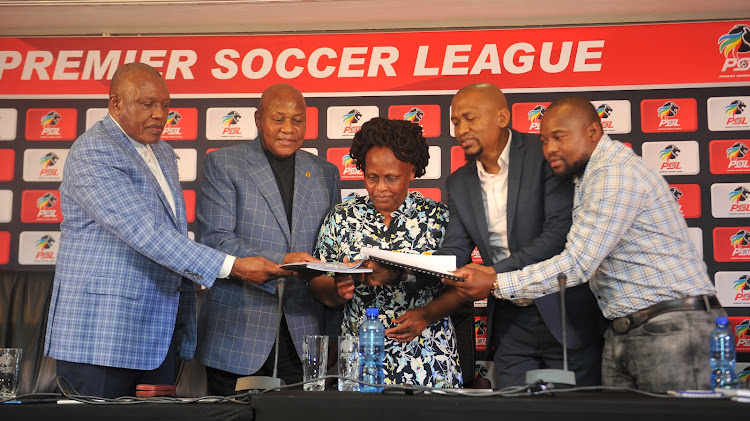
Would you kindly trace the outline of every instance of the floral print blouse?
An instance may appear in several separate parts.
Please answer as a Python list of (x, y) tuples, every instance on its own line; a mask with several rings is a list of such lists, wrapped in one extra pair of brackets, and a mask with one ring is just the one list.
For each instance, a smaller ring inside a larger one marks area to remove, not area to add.
[[(360, 249), (366, 246), (401, 252), (417, 254), (430, 254), (438, 249), (442, 243), (447, 225), (449, 214), (446, 206), (423, 196), (418, 192), (410, 192), (401, 206), (393, 213), (390, 226), (385, 225), (383, 216), (376, 209), (367, 196), (349, 196), (332, 210), (325, 220), (318, 238), (315, 255), (323, 261), (343, 261), (344, 256), (354, 261), (361, 259)], [(405, 384), (447, 388), (463, 386), (454, 330), (451, 320), (447, 317), (430, 325), (418, 336), (408, 343), (401, 343), (385, 337), (385, 384)], [(436, 278), (420, 279), (415, 282), (403, 282), (382, 286), (356, 285), (353, 299), (345, 304), (342, 334), (358, 334), (359, 328), (366, 318), (365, 314), (367, 307), (377, 307), (380, 312), (379, 320), (388, 329), (397, 326), (391, 321), (410, 309), (425, 306), (443, 291), (443, 286)]]

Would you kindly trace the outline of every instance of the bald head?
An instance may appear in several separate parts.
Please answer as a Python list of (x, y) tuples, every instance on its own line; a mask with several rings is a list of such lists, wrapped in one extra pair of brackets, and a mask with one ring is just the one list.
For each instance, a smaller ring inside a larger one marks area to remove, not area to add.
[(291, 85), (284, 83), (272, 85), (263, 91), (258, 108), (258, 112), (262, 114), (271, 102), (277, 101), (281, 99), (286, 99), (293, 100), (300, 103), (306, 109), (306, 104), (303, 95), (298, 89)]
[(466, 86), (460, 89), (456, 94), (454, 98), (465, 95), (472, 95), (486, 103), (489, 104), (498, 109), (507, 109), (508, 105), (507, 100), (503, 92), (495, 85), (488, 83), (474, 83)]
[(152, 144), (159, 141), (168, 116), (170, 103), (170, 94), (166, 83), (158, 71), (149, 65), (141, 63), (129, 63), (119, 67), (113, 76), (110, 86), (108, 109), (110, 115), (119, 125), (128, 136), (141, 143)]
[(278, 157), (283, 158), (291, 156), (302, 146), (306, 129), (306, 103), (300, 91), (288, 84), (277, 84), (271, 86), (264, 91), (261, 97), (258, 109), (255, 114), (255, 121), (263, 148)]

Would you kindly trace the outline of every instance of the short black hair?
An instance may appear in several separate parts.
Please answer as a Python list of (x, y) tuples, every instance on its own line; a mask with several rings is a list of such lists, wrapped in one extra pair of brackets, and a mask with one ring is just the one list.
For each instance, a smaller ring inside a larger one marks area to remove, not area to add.
[(368, 151), (373, 147), (386, 147), (392, 150), (396, 158), (401, 161), (411, 163), (415, 168), (415, 177), (420, 177), (424, 174), (429, 161), (429, 149), (423, 135), (423, 131), (420, 125), (405, 120), (391, 119), (380, 117), (375, 117), (362, 125), (361, 129), (354, 136), (349, 155), (355, 162), (358, 170), (365, 171), (365, 158)]
[(596, 109), (588, 99), (578, 95), (571, 96), (567, 96), (559, 98), (550, 104), (546, 111), (547, 112), (552, 109), (565, 105), (568, 105), (572, 109), (578, 112), (580, 116), (584, 118), (584, 124), (587, 126), (592, 123), (596, 122), (601, 124), (601, 119)]

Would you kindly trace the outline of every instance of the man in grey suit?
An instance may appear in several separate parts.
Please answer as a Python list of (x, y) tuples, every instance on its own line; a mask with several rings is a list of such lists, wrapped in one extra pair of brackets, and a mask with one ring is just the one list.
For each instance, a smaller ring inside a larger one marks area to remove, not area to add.
[[(255, 118), (260, 140), (235, 145), (212, 152), (206, 157), (197, 211), (203, 243), (236, 256), (263, 256), (279, 264), (318, 260), (311, 256), (323, 218), (340, 199), (340, 183), (338, 169), (332, 164), (305, 151), (300, 151), (306, 129), (306, 105), (302, 94), (291, 85), (279, 84), (267, 88), (262, 95)], [(321, 333), (323, 308), (309, 293), (306, 282), (298, 277), (286, 277), (282, 314), (278, 313), (277, 280), (260, 285), (251, 285), (229, 280), (221, 280), (208, 292), (199, 317), (196, 357), (206, 366), (209, 394), (234, 395), (237, 378), (249, 375), (271, 376), (274, 368), (274, 340), (279, 335), (278, 376), (288, 384), (302, 381), (301, 357), (303, 336)], [(278, 332), (279, 318), (282, 326)]]
[[(557, 181), (543, 156), (540, 142), (509, 129), (510, 115), (506, 98), (498, 88), (490, 84), (473, 84), (460, 89), (452, 101), (451, 119), (457, 140), (467, 156), (467, 163), (448, 177), (447, 184), (450, 219), (444, 243), (438, 253), (456, 255), (458, 266), (469, 264), (474, 247), (478, 248), (485, 265), (476, 267), (493, 274), (518, 269), (554, 256), (563, 250), (571, 223), (573, 183)], [(488, 304), (488, 343), (494, 351), (494, 361), (500, 387), (525, 384), (525, 371), (542, 368), (562, 368), (560, 294), (551, 294), (535, 300), (500, 301), (490, 298)], [(578, 385), (600, 385), (601, 338), (603, 319), (589, 288), (574, 287), (567, 291), (569, 365), (576, 374)], [(450, 289), (429, 305), (409, 312), (395, 320), (403, 325), (385, 332), (394, 339), (409, 340), (412, 333), (437, 316), (456, 310), (463, 303), (455, 290)]]

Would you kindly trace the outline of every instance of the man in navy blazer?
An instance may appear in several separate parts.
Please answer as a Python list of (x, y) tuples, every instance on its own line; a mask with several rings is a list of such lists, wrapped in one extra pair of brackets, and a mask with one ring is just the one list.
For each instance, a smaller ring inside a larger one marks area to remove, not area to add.
[(196, 344), (196, 300), (193, 281), (210, 288), (217, 277), (233, 276), (260, 283), (291, 273), (262, 257), (240, 259), (194, 242), (187, 237), (186, 210), (174, 152), (160, 137), (169, 113), (170, 95), (165, 81), (155, 69), (143, 63), (130, 63), (119, 67), (113, 76), (109, 94), (108, 114), (78, 138), (70, 149), (60, 190), (62, 211), (61, 238), (47, 327), (45, 354), (57, 359), (57, 375), (66, 378), (80, 394), (107, 397), (134, 395), (136, 385), (142, 383), (175, 384), (177, 359), (192, 359)]
[[(518, 269), (554, 256), (563, 250), (571, 223), (573, 199), (573, 183), (557, 181), (543, 156), (540, 142), (509, 129), (510, 115), (505, 95), (492, 84), (473, 84), (459, 90), (452, 102), (451, 118), (457, 140), (467, 156), (467, 163), (448, 177), (447, 185), (450, 219), (444, 243), (438, 253), (456, 255), (458, 267), (471, 262), (471, 253), (477, 246), (485, 265), (478, 267), (493, 274)], [(488, 303), (488, 343), (494, 350), (494, 362), (500, 387), (525, 384), (525, 371), (542, 368), (562, 368), (560, 294), (554, 293), (532, 301), (498, 301), (491, 297)], [(591, 290), (584, 285), (566, 290), (568, 356), (570, 369), (575, 372), (578, 385), (600, 385), (603, 319)], [(391, 336), (409, 340), (409, 331), (417, 329), (434, 317), (433, 312), (445, 313), (460, 307), (461, 301), (455, 290), (449, 289), (430, 305), (397, 318), (403, 325), (385, 332)]]
[[(340, 199), (340, 184), (338, 168), (325, 160), (301, 149), (306, 129), (306, 105), (302, 94), (291, 85), (279, 84), (264, 90), (255, 118), (260, 139), (235, 145), (210, 153), (205, 160), (197, 213), (201, 228), (201, 241), (208, 245), (237, 256), (263, 256), (279, 264), (317, 260), (311, 254), (323, 219)], [(274, 339), (279, 336), (278, 376), (288, 384), (302, 381), (301, 357), (303, 336), (322, 333), (323, 306), (310, 295), (306, 281), (296, 276), (285, 277), (282, 314), (278, 310), (277, 280), (258, 287), (229, 280), (219, 280), (207, 294), (200, 313), (197, 358), (206, 366), (209, 394), (233, 395), (237, 378), (249, 375), (272, 376), (274, 369)]]

